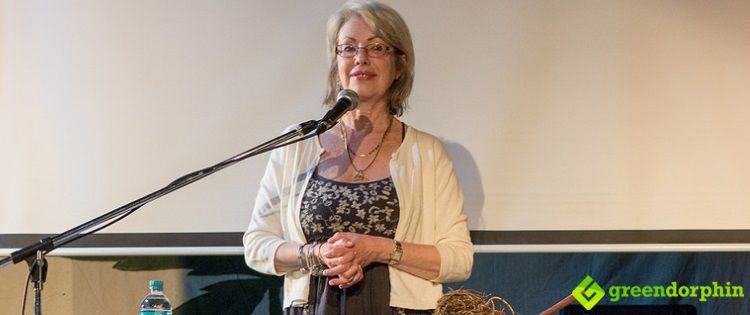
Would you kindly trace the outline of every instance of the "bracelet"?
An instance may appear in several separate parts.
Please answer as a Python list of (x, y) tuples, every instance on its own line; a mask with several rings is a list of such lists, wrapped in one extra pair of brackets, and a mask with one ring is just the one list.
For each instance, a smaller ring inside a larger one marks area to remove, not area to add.
[(322, 247), (324, 243), (320, 242), (322, 243), (318, 243), (317, 250), (317, 254), (316, 252), (315, 256), (318, 262), (318, 265), (323, 266), (324, 264), (323, 260), (320, 255), (321, 255)]
[(306, 244), (304, 248), (304, 259), (306, 268), (305, 268), (307, 272), (308, 272), (312, 271), (314, 263), (312, 260), (311, 253), (310, 254), (312, 244)]
[(300, 245), (298, 248), (297, 255), (297, 265), (298, 269), (304, 272), (306, 272), (307, 271), (305, 267), (306, 267), (303, 263), (303, 253), (304, 245)]
[(316, 270), (315, 275), (320, 276), (324, 275), (323, 274), (322, 272), (326, 269), (326, 266), (322, 259), (320, 255), (322, 250), (322, 247), (325, 243), (321, 242), (317, 244), (317, 252), (315, 255), (316, 261), (317, 259)]
[(316, 248), (318, 248), (318, 243), (316, 242), (312, 244), (311, 249), (311, 257), (313, 261), (313, 265), (315, 266), (319, 265), (320, 260), (318, 255), (316, 252)]
[(302, 245), (298, 247), (297, 262), (298, 269), (304, 272), (309, 272), (316, 276), (320, 276), (325, 269), (325, 265), (320, 255), (322, 249), (323, 243), (319, 242), (315, 242), (311, 244)]
[(323, 276), (322, 275), (323, 270), (325, 270), (324, 264), (320, 256), (320, 253), (323, 243), (321, 242), (317, 244), (317, 252), (314, 256), (316, 260), (316, 264), (313, 275), (319, 276)]

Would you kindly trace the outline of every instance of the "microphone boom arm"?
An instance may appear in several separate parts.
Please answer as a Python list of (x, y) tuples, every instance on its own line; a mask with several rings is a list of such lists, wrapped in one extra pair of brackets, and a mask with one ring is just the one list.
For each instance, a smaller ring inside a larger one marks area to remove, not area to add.
[(11, 253), (9, 257), (0, 260), (0, 269), (8, 265), (17, 263), (25, 260), (32, 259), (40, 253), (42, 257), (55, 249), (78, 239), (94, 233), (114, 223), (131, 214), (144, 205), (212, 174), (246, 159), (293, 143), (306, 138), (302, 138), (316, 129), (318, 124), (317, 120), (312, 120), (299, 124), (297, 128), (250, 149), (229, 158), (212, 166), (187, 174), (173, 181), (166, 186), (160, 189), (69, 230), (54, 236), (43, 238), (38, 242), (22, 248)]

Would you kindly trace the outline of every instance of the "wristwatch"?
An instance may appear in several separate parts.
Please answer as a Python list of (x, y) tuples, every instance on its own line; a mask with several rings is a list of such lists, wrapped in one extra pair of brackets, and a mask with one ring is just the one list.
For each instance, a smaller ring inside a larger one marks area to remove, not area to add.
[(395, 247), (392, 253), (390, 254), (389, 265), (394, 266), (398, 264), (399, 264), (403, 254), (403, 251), (401, 242), (394, 240)]

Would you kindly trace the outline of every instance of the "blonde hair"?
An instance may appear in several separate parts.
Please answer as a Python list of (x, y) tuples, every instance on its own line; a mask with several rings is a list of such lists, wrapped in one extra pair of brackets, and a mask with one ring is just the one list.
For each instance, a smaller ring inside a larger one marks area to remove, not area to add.
[(350, 1), (345, 4), (329, 18), (327, 25), (327, 48), (330, 65), (329, 70), (326, 95), (324, 101), (326, 105), (331, 106), (335, 105), (337, 93), (342, 89), (339, 81), (336, 49), (340, 27), (353, 17), (360, 17), (372, 29), (373, 33), (393, 48), (395, 53), (394, 58), (396, 73), (396, 78), (389, 89), (388, 103), (390, 115), (401, 116), (407, 105), (407, 100), (412, 88), (414, 77), (414, 68), (415, 62), (413, 45), (409, 29), (400, 15), (391, 7), (375, 1)]

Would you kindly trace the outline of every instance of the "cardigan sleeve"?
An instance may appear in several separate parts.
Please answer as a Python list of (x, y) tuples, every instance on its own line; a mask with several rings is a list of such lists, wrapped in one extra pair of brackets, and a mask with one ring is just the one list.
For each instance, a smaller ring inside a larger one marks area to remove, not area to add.
[(439, 140), (435, 139), (433, 151), (435, 165), (435, 196), (439, 214), (436, 220), (436, 247), (440, 255), (441, 263), (439, 276), (433, 282), (451, 282), (467, 280), (470, 276), (473, 264), (473, 245), (470, 238), (467, 217), (463, 208), (463, 195), (451, 161), (443, 145)]
[(272, 152), (259, 188), (249, 226), (243, 237), (244, 251), (244, 258), (249, 267), (259, 272), (268, 274), (281, 275), (275, 268), (274, 260), (276, 251), (284, 242), (282, 225), (281, 221), (280, 200), (282, 170), (283, 157), (282, 150), (277, 150)]

